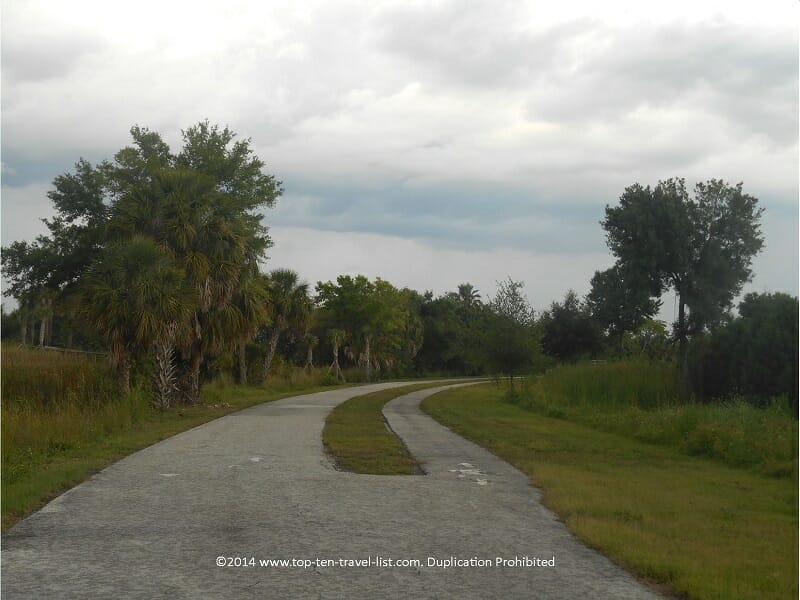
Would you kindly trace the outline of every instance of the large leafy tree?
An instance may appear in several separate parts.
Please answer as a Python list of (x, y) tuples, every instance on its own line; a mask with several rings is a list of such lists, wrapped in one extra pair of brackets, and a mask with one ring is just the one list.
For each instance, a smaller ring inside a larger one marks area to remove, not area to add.
[(198, 401), (200, 367), (206, 355), (217, 352), (231, 343), (231, 332), (241, 330), (234, 324), (246, 316), (231, 303), (243, 273), (254, 271), (271, 243), (267, 230), (261, 223), (260, 209), (272, 206), (281, 192), (280, 182), (262, 172), (264, 163), (252, 155), (248, 140), (234, 142), (235, 135), (227, 128), (221, 129), (203, 122), (183, 132), (184, 145), (180, 153), (172, 157), (158, 137), (145, 130), (133, 128), (136, 145), (117, 154), (116, 165), (107, 168), (119, 185), (115, 192), (120, 196), (113, 208), (110, 229), (123, 235), (137, 233), (152, 236), (183, 269), (196, 294), (191, 334), (181, 348), (180, 379), (181, 394), (186, 402), (194, 403)]
[(106, 161), (95, 167), (80, 160), (74, 173), (57, 177), (50, 195), (58, 215), (47, 223), (51, 233), (31, 244), (16, 243), (3, 251), (3, 270), (12, 282), (11, 293), (25, 305), (39, 305), (45, 292), (56, 294), (56, 299), (80, 287), (80, 282), (97, 254), (114, 242), (146, 235), (182, 272), (195, 294), (192, 315), (187, 321), (189, 333), (180, 346), (180, 386), (185, 401), (196, 402), (199, 396), (199, 371), (204, 357), (232, 344), (231, 335), (238, 336), (242, 329), (232, 324), (246, 320), (246, 314), (232, 302), (244, 273), (255, 272), (271, 242), (260, 211), (273, 205), (282, 192), (280, 182), (264, 172), (264, 164), (252, 151), (249, 140), (237, 140), (233, 131), (203, 122), (183, 131), (183, 148), (175, 155), (158, 133), (136, 126), (131, 129), (133, 143), (116, 153), (113, 161)]
[(684, 393), (688, 393), (687, 343), (689, 337), (720, 320), (751, 276), (751, 258), (762, 248), (763, 240), (760, 230), (761, 209), (756, 198), (743, 192), (741, 183), (734, 186), (716, 179), (696, 184), (693, 198), (688, 195), (683, 178), (660, 181), (653, 189), (636, 184), (626, 189), (616, 207), (607, 206), (603, 226), (607, 234), (607, 242), (620, 268), (633, 273), (651, 296), (659, 296), (670, 288), (677, 294), (679, 311), (675, 329), (679, 344), (681, 386)]

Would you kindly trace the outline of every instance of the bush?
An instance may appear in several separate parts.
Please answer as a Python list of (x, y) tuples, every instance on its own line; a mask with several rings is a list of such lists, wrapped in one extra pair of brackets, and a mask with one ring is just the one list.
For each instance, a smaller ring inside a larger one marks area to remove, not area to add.
[(693, 389), (697, 396), (706, 400), (744, 398), (757, 405), (764, 406), (774, 398), (784, 397), (797, 415), (798, 385), (798, 299), (786, 294), (771, 294), (748, 294), (739, 306), (740, 316), (710, 334), (693, 340), (690, 350), (690, 377)]

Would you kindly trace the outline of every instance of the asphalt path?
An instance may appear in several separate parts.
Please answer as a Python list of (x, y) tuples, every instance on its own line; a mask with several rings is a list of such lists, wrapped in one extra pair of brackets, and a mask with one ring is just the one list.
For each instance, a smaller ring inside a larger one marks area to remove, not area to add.
[(656, 596), (604, 557), (577, 542), (552, 513), (541, 506), (540, 495), (524, 475), (485, 450), (457, 436), (419, 411), (420, 399), (443, 388), (416, 392), (390, 402), (383, 410), (389, 424), (423, 464), (424, 476), (375, 476), (338, 472), (323, 452), (321, 435), (325, 417), (335, 405), (355, 396), (408, 383), (378, 384), (287, 398), (228, 415), (154, 445), (121, 460), (57, 498), (2, 536), (2, 598), (60, 599), (141, 598), (199, 599), (212, 598), (652, 598)]

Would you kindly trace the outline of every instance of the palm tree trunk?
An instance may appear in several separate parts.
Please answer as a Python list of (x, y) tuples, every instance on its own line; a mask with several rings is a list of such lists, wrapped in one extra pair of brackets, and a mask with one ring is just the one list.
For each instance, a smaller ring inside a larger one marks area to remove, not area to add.
[(125, 354), (120, 357), (117, 363), (118, 391), (120, 399), (127, 399), (130, 394), (130, 378), (131, 366), (130, 357)]
[(341, 377), (342, 382), (346, 383), (345, 378), (340, 368), (338, 357), (339, 349), (339, 344), (335, 342), (333, 344), (333, 361), (330, 368), (329, 367), (328, 374), (333, 369), (336, 379), (337, 383)]
[(688, 347), (686, 331), (685, 308), (685, 303), (683, 295), (679, 289), (679, 307), (678, 324), (679, 346), (679, 387), (681, 395), (686, 400), (689, 396), (689, 383), (688, 360)]
[(272, 332), (268, 346), (262, 370), (262, 381), (267, 379), (275, 355), (280, 333), (277, 329)]
[(366, 370), (366, 382), (369, 383), (371, 382), (371, 364), (370, 349), (371, 335), (367, 334), (365, 337), (365, 348)]
[(307, 354), (305, 368), (309, 370), (310, 372), (313, 368), (313, 348), (310, 344), (307, 349)]
[(246, 348), (247, 342), (244, 340), (240, 340), (238, 344), (238, 356), (239, 378), (239, 384), (247, 384), (247, 369)]
[(176, 370), (173, 359), (175, 354), (172, 347), (166, 344), (156, 344), (155, 348), (156, 370), (153, 376), (153, 403), (157, 409), (162, 410), (168, 409), (177, 390), (175, 379)]
[(198, 341), (190, 350), (189, 356), (182, 361), (179, 389), (182, 402), (186, 404), (197, 404), (199, 401), (199, 379), (200, 367), (202, 363), (202, 352)]

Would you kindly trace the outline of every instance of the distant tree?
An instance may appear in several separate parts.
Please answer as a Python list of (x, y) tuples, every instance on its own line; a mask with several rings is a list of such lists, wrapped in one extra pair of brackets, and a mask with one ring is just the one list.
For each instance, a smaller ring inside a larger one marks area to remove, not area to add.
[(635, 356), (639, 355), (648, 356), (651, 360), (662, 359), (669, 359), (673, 352), (673, 346), (665, 322), (656, 319), (648, 318), (632, 331), (625, 331), (623, 338), (622, 346), (624, 354)]
[(513, 321), (522, 325), (528, 326), (533, 324), (535, 315), (523, 291), (524, 283), (515, 281), (509, 277), (504, 281), (497, 281), (498, 289), (497, 294), (490, 300), (490, 308), (495, 314), (503, 316)]
[(468, 283), (458, 284), (457, 298), (467, 312), (480, 304), (480, 293), (472, 284)]
[(573, 290), (569, 290), (561, 303), (553, 302), (548, 310), (541, 316), (540, 325), (542, 332), (542, 349), (548, 355), (563, 361), (573, 361), (585, 356), (595, 355), (601, 349), (601, 332), (597, 323), (593, 320), (587, 305), (581, 301)]
[(689, 353), (691, 379), (695, 393), (704, 399), (744, 397), (758, 404), (766, 404), (770, 399), (782, 396), (789, 401), (797, 414), (798, 386), (798, 298), (783, 293), (765, 294), (746, 294), (739, 306), (739, 316), (716, 328), (709, 333), (692, 340)]
[(498, 291), (489, 303), (489, 310), (484, 323), (482, 342), (486, 363), (493, 372), (508, 375), (512, 384), (514, 376), (528, 371), (533, 364), (534, 356), (538, 353), (539, 343), (534, 318), (534, 312), (523, 292), (524, 283), (513, 281), (510, 276), (506, 281), (498, 282)]
[(647, 319), (656, 314), (660, 306), (660, 301), (651, 297), (646, 286), (632, 280), (633, 276), (616, 265), (609, 269), (595, 272), (591, 282), (591, 290), (586, 299), (586, 303), (593, 318), (608, 335), (613, 346), (621, 351), (625, 332), (633, 332)]
[(615, 256), (619, 267), (634, 274), (651, 296), (659, 297), (666, 289), (674, 289), (678, 297), (679, 311), (675, 329), (679, 344), (681, 389), (688, 394), (687, 344), (690, 336), (721, 320), (746, 281), (751, 278), (750, 261), (763, 245), (759, 222), (762, 210), (757, 207), (757, 199), (742, 192), (742, 183), (732, 186), (720, 180), (713, 180), (695, 185), (694, 197), (690, 198), (682, 178), (659, 182), (653, 189), (636, 184), (627, 188), (621, 197), (619, 206), (606, 208), (606, 215), (602, 224), (607, 234), (607, 243)]

